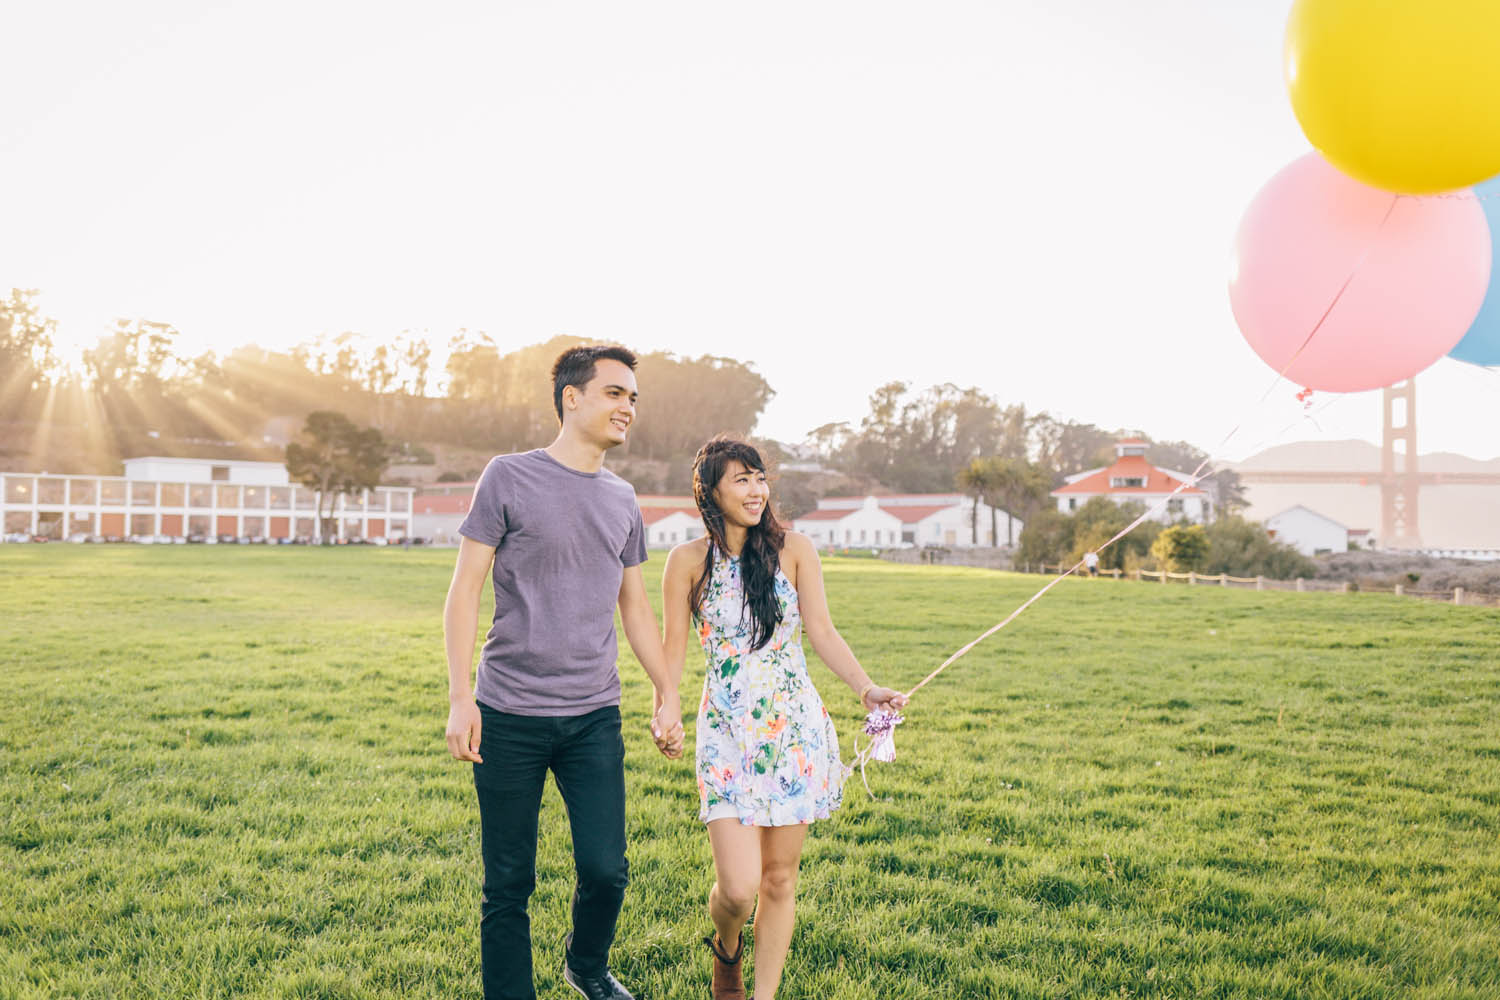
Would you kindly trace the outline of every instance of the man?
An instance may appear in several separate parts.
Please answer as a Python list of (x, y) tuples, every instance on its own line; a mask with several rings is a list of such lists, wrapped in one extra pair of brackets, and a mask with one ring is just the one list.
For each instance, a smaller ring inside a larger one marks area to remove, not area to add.
[[(587, 346), (566, 350), (553, 365), (554, 403), (562, 430), (548, 448), (493, 458), (476, 486), (443, 616), (451, 705), (445, 738), (453, 758), (472, 762), (480, 810), (484, 877), (480, 932), (485, 1000), (534, 1000), (528, 901), (535, 886), (535, 861), (541, 793), (550, 768), (564, 801), (572, 834), (577, 880), (572, 902), (572, 931), (564, 942), (563, 975), (567, 984), (589, 1000), (632, 1000), (608, 970), (608, 956), (626, 884), (623, 757), (613, 608), (618, 606), (626, 637), (662, 701), (650, 727), (659, 749), (670, 758), (681, 755), (683, 738), (677, 676), (672, 676), (644, 587), (645, 531), (632, 486), (602, 467), (604, 453), (625, 441), (636, 413), (635, 355), (620, 346)], [(496, 607), (472, 690), (469, 683), (480, 596), (486, 575), (492, 573)]]

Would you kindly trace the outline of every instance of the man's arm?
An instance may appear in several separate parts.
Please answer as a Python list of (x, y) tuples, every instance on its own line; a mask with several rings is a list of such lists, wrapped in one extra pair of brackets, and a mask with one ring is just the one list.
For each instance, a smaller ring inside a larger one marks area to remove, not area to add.
[(477, 635), (479, 606), (484, 583), (494, 559), (496, 549), (464, 536), (444, 607), (444, 636), (448, 670), (450, 711), (446, 731), (446, 741), (450, 753), (455, 759), (483, 763), (480, 755), (481, 717), (474, 699), (472, 680), (474, 643)]
[(679, 696), (680, 670), (670, 665), (664, 653), (657, 621), (647, 598), (642, 569), (639, 564), (624, 569), (618, 602), (624, 631), (628, 642), (651, 681), (662, 704), (653, 717), (653, 734), (664, 753), (673, 758), (681, 755), (683, 734)]

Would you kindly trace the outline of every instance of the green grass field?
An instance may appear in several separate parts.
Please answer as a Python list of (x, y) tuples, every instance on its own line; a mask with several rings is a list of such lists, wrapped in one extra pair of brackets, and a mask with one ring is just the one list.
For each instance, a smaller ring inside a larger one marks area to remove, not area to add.
[[(836, 818), (814, 826), (804, 858), (799, 922), (783, 998), (1202, 997), (1267, 998), (1500, 998), (1500, 612), (1361, 594), (1285, 594), (1071, 580), (917, 696), (898, 735), (898, 761), (872, 768), (873, 801), (855, 778)], [(0, 546), (0, 998), (117, 997), (479, 998), (477, 814), (469, 770), (445, 755), (446, 685), (439, 618), (453, 553), (424, 550)], [(704, 902), (711, 872), (689, 761), (662, 760), (644, 732), (650, 691), (637, 664), (623, 656), (632, 877), (613, 962), (621, 979), (656, 1000), (707, 996)], [(905, 687), (1031, 594), (1042, 578), (851, 560), (828, 564), (835, 620), (876, 678)], [(572, 873), (560, 801), (549, 785), (532, 912), (540, 995), (571, 996), (556, 974)], [(815, 675), (847, 746), (861, 716), (853, 695), (816, 664)], [(703, 668), (692, 654), (683, 701), (695, 707)]]

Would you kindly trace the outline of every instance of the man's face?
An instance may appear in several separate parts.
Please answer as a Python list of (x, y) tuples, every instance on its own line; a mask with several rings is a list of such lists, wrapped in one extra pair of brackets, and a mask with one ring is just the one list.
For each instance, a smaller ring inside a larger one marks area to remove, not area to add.
[(564, 390), (565, 413), (574, 429), (588, 439), (606, 448), (624, 443), (634, 419), (637, 394), (637, 384), (634, 372), (624, 363), (610, 359), (602, 359), (596, 362), (594, 377), (583, 387), (570, 387)]

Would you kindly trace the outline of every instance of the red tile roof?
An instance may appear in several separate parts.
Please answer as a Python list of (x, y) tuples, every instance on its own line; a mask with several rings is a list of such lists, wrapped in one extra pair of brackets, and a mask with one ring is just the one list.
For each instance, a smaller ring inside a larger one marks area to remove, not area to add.
[(859, 512), (859, 508), (843, 509), (834, 509), (820, 508), (795, 518), (794, 521), (815, 520), (815, 521), (843, 519)]
[[(873, 494), (878, 502), (888, 503), (893, 501), (906, 500), (950, 498), (960, 495), (955, 492), (947, 493), (895, 494)], [(834, 501), (862, 501), (871, 494), (863, 494), (856, 496), (827, 496), (823, 500)]]
[(416, 496), (413, 501), (413, 509), (416, 514), (445, 514), (468, 513), (472, 495), (434, 495), (432, 496)]
[(641, 512), (644, 524), (651, 525), (674, 514), (683, 514), (697, 521), (698, 517), (696, 509), (686, 509), (681, 507), (641, 506)]
[(919, 522), (930, 516), (943, 511), (954, 509), (954, 505), (948, 504), (941, 505), (919, 506), (881, 506), (881, 510), (896, 517), (904, 523), (909, 524)]
[[(1182, 481), (1151, 465), (1141, 456), (1126, 456), (1119, 459), (1112, 465), (1052, 491), (1053, 496), (1076, 494), (1144, 495), (1171, 493)], [(1111, 487), (1110, 480), (1116, 477), (1141, 478), (1145, 480), (1144, 487)], [(1194, 485), (1181, 490), (1179, 495), (1201, 495), (1206, 492)]]
[(637, 503), (643, 510), (648, 507), (673, 508), (685, 508), (691, 511), (696, 511), (696, 503), (692, 496), (650, 495), (643, 495), (637, 494)]

